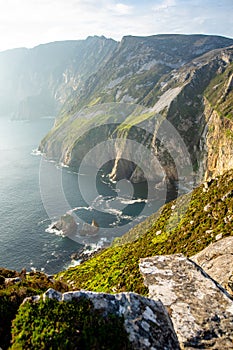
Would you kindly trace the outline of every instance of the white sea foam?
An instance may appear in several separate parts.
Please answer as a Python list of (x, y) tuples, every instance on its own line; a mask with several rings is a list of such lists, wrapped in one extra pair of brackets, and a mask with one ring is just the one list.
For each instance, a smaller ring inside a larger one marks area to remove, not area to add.
[(129, 199), (119, 198), (119, 199), (122, 204), (129, 205), (137, 203), (147, 203), (147, 199), (139, 199), (141, 198), (137, 199)]
[(67, 268), (74, 267), (80, 265), (82, 261), (81, 259), (78, 260), (72, 259), (71, 263), (69, 264)]
[[(86, 250), (85, 248), (82, 252), (83, 255), (89, 256), (105, 246), (108, 243), (110, 243), (107, 239), (106, 237), (102, 237), (97, 243), (94, 243), (86, 245)], [(69, 264), (67, 268), (72, 267), (79, 266), (82, 261), (82, 259), (72, 259), (71, 263)]]
[(65, 237), (65, 236), (62, 230), (58, 230), (54, 228), (55, 222), (54, 222), (52, 223), (51, 223), (47, 229), (46, 228), (45, 232), (55, 234), (55, 235)]
[(33, 149), (31, 152), (31, 155), (36, 156), (41, 156), (44, 154), (42, 152), (37, 149)]
[(64, 168), (68, 168), (70, 167), (62, 162), (58, 164), (60, 165), (60, 167)]
[(122, 211), (118, 209), (114, 208), (103, 208), (102, 211), (103, 212), (118, 216), (121, 216), (122, 215)]
[(67, 214), (71, 214), (76, 211), (81, 210), (91, 211), (94, 209), (92, 207), (88, 206), (89, 207), (80, 206), (78, 207), (74, 207), (76, 208), (70, 209), (71, 210), (67, 211)]

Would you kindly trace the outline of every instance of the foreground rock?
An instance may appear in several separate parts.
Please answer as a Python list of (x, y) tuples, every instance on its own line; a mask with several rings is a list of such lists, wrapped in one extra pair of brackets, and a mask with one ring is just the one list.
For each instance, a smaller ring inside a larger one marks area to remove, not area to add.
[(233, 294), (233, 237), (227, 237), (215, 243), (210, 245), (206, 248), (191, 258), (191, 259), (205, 270), (210, 276), (227, 289), (229, 293)]
[(176, 332), (181, 345), (184, 349), (215, 349), (228, 350), (233, 349), (233, 302), (226, 291), (222, 288), (213, 280), (198, 266), (193, 262), (182, 255), (178, 254), (179, 255), (159, 256), (142, 259), (139, 266), (145, 280), (145, 284), (149, 287), (149, 296), (154, 299), (160, 299), (168, 309)]
[[(128, 334), (129, 340), (132, 345), (132, 349), (137, 350), (161, 350), (168, 349), (173, 350), (180, 349), (177, 337), (174, 330), (171, 320), (165, 308), (161, 302), (149, 299), (134, 293), (120, 293), (115, 295), (83, 291), (60, 293), (50, 288), (42, 297), (44, 301), (47, 299), (54, 299), (60, 302), (69, 302), (86, 299), (90, 301), (93, 305), (95, 310), (99, 310), (100, 313), (105, 316), (111, 315), (116, 315), (124, 318), (124, 328)], [(24, 302), (24, 304), (29, 300), (34, 301), (38, 301), (40, 297), (27, 298)], [(117, 348), (114, 343), (114, 349), (118, 349)]]

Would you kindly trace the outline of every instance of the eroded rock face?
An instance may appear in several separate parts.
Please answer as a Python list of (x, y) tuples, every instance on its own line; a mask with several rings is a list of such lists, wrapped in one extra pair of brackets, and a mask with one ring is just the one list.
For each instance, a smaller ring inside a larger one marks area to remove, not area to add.
[(205, 136), (206, 140), (206, 167), (205, 178), (208, 179), (222, 174), (233, 167), (233, 140), (231, 135), (233, 134), (233, 125), (230, 119), (220, 117), (216, 110), (215, 111), (205, 99), (205, 116), (208, 121), (208, 131)]
[(74, 234), (76, 233), (77, 229), (77, 224), (75, 220), (72, 215), (68, 214), (66, 214), (62, 216), (59, 221), (54, 224), (53, 228), (59, 231), (62, 231), (65, 235)]
[(226, 291), (206, 274), (202, 269), (193, 262), (182, 255), (178, 254), (179, 255), (159, 256), (142, 259), (139, 266), (145, 280), (145, 284), (149, 287), (149, 296), (154, 299), (160, 299), (168, 309), (176, 332), (181, 345), (184, 349), (227, 349), (225, 350), (233, 349), (233, 302)]
[(227, 289), (229, 293), (233, 294), (233, 281), (232, 276), (233, 278), (233, 237), (227, 237), (215, 243), (210, 245), (206, 248), (197, 254), (190, 258), (205, 270), (210, 276)]
[[(181, 349), (170, 318), (165, 308), (161, 302), (146, 298), (134, 293), (121, 293), (114, 295), (103, 293), (98, 293), (86, 291), (81, 291), (67, 292), (62, 294), (50, 288), (41, 298), (44, 300), (48, 298), (66, 302), (70, 302), (75, 299), (77, 300), (83, 298), (90, 300), (93, 304), (95, 309), (102, 311), (103, 315), (113, 314), (125, 317), (124, 318), (124, 325), (126, 330), (129, 335), (129, 339), (134, 350), (162, 350), (166, 349), (175, 350)], [(32, 301), (38, 301), (38, 297), (33, 297)]]
[(82, 225), (82, 229), (79, 232), (80, 235), (83, 236), (92, 236), (97, 234), (99, 230), (99, 226), (97, 222), (94, 220), (92, 220), (92, 224), (91, 225), (87, 223), (85, 223)]

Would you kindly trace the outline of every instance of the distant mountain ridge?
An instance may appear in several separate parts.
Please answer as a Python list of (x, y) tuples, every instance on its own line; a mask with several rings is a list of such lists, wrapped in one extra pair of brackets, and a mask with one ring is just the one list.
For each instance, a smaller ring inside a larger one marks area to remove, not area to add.
[(24, 48), (9, 50), (0, 53), (0, 115), (7, 115), (11, 114), (15, 119), (33, 119), (47, 115), (51, 115), (55, 116), (72, 91), (78, 89), (89, 75), (98, 70), (99, 66), (105, 62), (116, 48), (117, 44), (114, 40), (96, 36), (94, 37), (89, 37), (85, 40), (63, 41), (40, 45), (31, 49)]

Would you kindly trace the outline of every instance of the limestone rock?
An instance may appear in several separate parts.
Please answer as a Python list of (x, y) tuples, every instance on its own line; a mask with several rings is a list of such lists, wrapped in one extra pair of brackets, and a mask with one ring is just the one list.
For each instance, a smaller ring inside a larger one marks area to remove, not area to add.
[(228, 237), (220, 240), (219, 241), (209, 245), (209, 246), (197, 254), (190, 258), (194, 261), (194, 262), (201, 266), (209, 275), (219, 283), (225, 287), (232, 295), (233, 293), (232, 277), (233, 275), (233, 237)]
[[(134, 293), (120, 293), (115, 295), (103, 293), (98, 293), (86, 291), (79, 291), (67, 292), (62, 294), (50, 288), (43, 296), (43, 300), (50, 298), (65, 302), (70, 302), (75, 299), (76, 300), (85, 298), (92, 302), (94, 308), (100, 311), (104, 315), (112, 314), (124, 317), (124, 325), (129, 337), (133, 350), (177, 350), (181, 349), (170, 318), (162, 302), (149, 299)], [(38, 301), (38, 296), (33, 300)]]
[(215, 349), (228, 350), (233, 349), (233, 302), (227, 292), (213, 280), (198, 266), (193, 262), (180, 254), (167, 256), (158, 256), (142, 259), (140, 263), (140, 269), (145, 280), (145, 284), (149, 287), (149, 296), (154, 299), (160, 299), (168, 309), (176, 332), (181, 345), (184, 349)]

